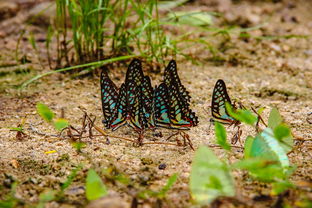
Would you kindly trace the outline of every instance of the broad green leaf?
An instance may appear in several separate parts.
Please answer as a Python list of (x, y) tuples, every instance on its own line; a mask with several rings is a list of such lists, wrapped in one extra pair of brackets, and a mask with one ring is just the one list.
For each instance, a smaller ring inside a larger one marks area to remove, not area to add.
[(276, 127), (280, 124), (282, 123), (282, 118), (280, 114), (276, 108), (272, 108), (271, 112), (270, 113), (268, 123), (268, 127), (272, 128), (270, 129), (275, 129), (275, 127)]
[(286, 181), (281, 181), (273, 183), (272, 186), (271, 195), (276, 195), (274, 196), (278, 195), (283, 192), (289, 189), (294, 187), (294, 186), (290, 181), (284, 180)]
[(219, 144), (222, 148), (226, 150), (230, 150), (231, 148), (231, 147), (227, 142), (227, 136), (226, 131), (223, 125), (218, 122), (215, 122), (215, 133), (217, 140), (217, 144)]
[(270, 161), (260, 158), (247, 158), (249, 159), (244, 159), (240, 160), (232, 165), (232, 167), (238, 169), (242, 169), (252, 171), (250, 170), (255, 170), (266, 167), (266, 166), (274, 164), (274, 161)]
[(284, 140), (283, 139), (283, 138), (288, 137), (290, 136), (290, 132), (291, 133), (289, 128), (284, 124), (280, 124), (274, 128), (274, 134), (275, 138), (279, 140), (280, 141)]
[(181, 11), (179, 12), (170, 13), (169, 12), (168, 17), (178, 23), (183, 24), (195, 26), (203, 26), (212, 25), (213, 23), (213, 21), (212, 14), (208, 12), (195, 11), (191, 11), (183, 12), (185, 11)]
[(252, 146), (254, 139), (252, 136), (248, 136), (245, 141), (244, 146), (244, 157), (245, 159), (250, 158), (250, 155), (252, 150)]
[(60, 131), (67, 127), (68, 127), (69, 124), (67, 120), (62, 118), (60, 118), (54, 121), (54, 126), (57, 131)]
[(257, 120), (257, 116), (256, 116), (248, 110), (239, 109), (235, 110), (232, 107), (229, 103), (226, 103), (226, 109), (230, 116), (236, 119), (237, 120), (250, 125), (254, 125)]
[(284, 149), (286, 153), (290, 152), (293, 148), (294, 143), (290, 128), (285, 125), (285, 124), (282, 123), (275, 127), (274, 132), (274, 137), (279, 141), (281, 145)]
[(96, 170), (90, 169), (89, 169), (86, 180), (86, 198), (89, 200), (95, 200), (107, 195), (107, 189), (102, 180), (95, 171)]
[(252, 148), (250, 154), (251, 157), (257, 157), (265, 159), (272, 161), (278, 161), (283, 168), (286, 168), (290, 166), (289, 161), (285, 151), (278, 140), (274, 138), (273, 131), (269, 128), (265, 128), (264, 131), (257, 135), (252, 145)]
[(55, 190), (50, 190), (42, 192), (39, 196), (39, 204), (35, 207), (38, 208), (43, 208), (45, 207), (45, 203), (49, 202), (50, 201), (54, 200), (57, 193)]
[(235, 190), (232, 176), (228, 166), (224, 162), (220, 161), (212, 151), (208, 148), (202, 145), (196, 152), (193, 161), (191, 170), (190, 181), (190, 188), (192, 197), (200, 204), (208, 204), (215, 200), (217, 197), (224, 196), (235, 196)]
[(45, 120), (49, 122), (51, 122), (54, 117), (54, 114), (47, 105), (41, 103), (37, 103), (37, 106), (36, 104), (38, 114)]

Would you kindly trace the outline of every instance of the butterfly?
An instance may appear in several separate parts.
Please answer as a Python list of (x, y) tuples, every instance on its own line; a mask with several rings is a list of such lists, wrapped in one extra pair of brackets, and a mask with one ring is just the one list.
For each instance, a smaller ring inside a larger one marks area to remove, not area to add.
[(140, 60), (135, 59), (129, 64), (128, 68), (125, 81), (121, 86), (116, 106), (116, 111), (113, 117), (112, 122), (112, 130), (115, 130), (124, 125), (127, 124), (138, 131), (142, 131), (146, 128), (155, 126), (152, 117), (153, 90), (149, 76), (144, 76)]
[(101, 95), (102, 107), (104, 118), (103, 122), (106, 128), (110, 128), (112, 119), (115, 111), (118, 98), (118, 89), (109, 77), (106, 71), (102, 70), (100, 79), (101, 87)]
[(237, 131), (234, 135), (231, 140), (231, 143), (234, 144), (239, 140), (240, 142), (240, 137), (242, 133), (242, 132), (239, 126), (240, 122), (229, 115), (226, 109), (226, 103), (230, 104), (233, 109), (237, 109), (236, 108), (231, 102), (229, 95), (228, 95), (225, 83), (223, 80), (219, 79), (216, 83), (213, 92), (212, 99), (211, 108), (213, 119), (210, 120), (213, 121), (217, 121), (223, 124), (229, 125), (229, 126), (233, 125), (237, 127)]
[(231, 108), (235, 108), (232, 104), (229, 95), (228, 95), (225, 83), (223, 80), (219, 79), (216, 83), (213, 91), (211, 107), (213, 119), (223, 124), (226, 124), (230, 125), (235, 124), (239, 124), (239, 122), (229, 115), (226, 109), (226, 103), (228, 103), (233, 107)]
[(183, 129), (187, 129), (192, 126), (196, 126), (198, 123), (195, 113), (190, 110), (189, 105), (190, 98), (189, 93), (186, 89), (182, 84), (179, 78), (177, 71), (176, 62), (173, 60), (169, 62), (169, 63), (165, 70), (163, 83), (156, 88), (154, 96), (155, 107), (155, 122), (157, 126), (168, 128)]

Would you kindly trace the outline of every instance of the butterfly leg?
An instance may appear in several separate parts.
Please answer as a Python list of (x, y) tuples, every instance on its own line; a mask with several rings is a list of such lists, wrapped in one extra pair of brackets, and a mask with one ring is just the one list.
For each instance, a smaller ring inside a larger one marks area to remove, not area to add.
[(188, 146), (189, 145), (192, 150), (195, 150), (190, 139), (190, 136), (186, 133), (182, 131), (181, 132), (180, 134), (184, 140), (184, 146)]
[(233, 136), (231, 140), (231, 144), (236, 144), (237, 142), (238, 140), (240, 144), (242, 146), (243, 146), (241, 141), (240, 138), (242, 134), (242, 129), (241, 131), (239, 124), (237, 127), (237, 131), (236, 132)]

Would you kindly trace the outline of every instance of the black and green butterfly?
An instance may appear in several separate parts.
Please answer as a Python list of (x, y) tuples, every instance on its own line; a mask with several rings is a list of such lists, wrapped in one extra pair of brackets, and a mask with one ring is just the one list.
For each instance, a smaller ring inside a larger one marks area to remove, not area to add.
[(144, 75), (142, 69), (141, 63), (138, 59), (134, 59), (130, 64), (127, 71), (125, 82), (121, 85), (117, 101), (116, 102), (116, 107), (115, 112), (111, 120), (111, 127), (113, 131), (126, 124), (127, 124), (136, 129), (136, 130), (148, 128), (154, 126), (153, 120), (151, 119), (152, 113), (152, 103), (153, 87), (152, 89), (150, 78)]
[(189, 129), (189, 127), (195, 126), (198, 124), (198, 120), (194, 112), (190, 111), (189, 104), (190, 98), (189, 93), (186, 89), (182, 84), (179, 78), (177, 71), (176, 62), (173, 60), (169, 62), (169, 63), (165, 70), (164, 75), (164, 80), (162, 84), (158, 86), (155, 90), (155, 122), (157, 126), (168, 128), (183, 129)]
[(100, 84), (101, 82), (101, 93), (102, 107), (104, 118), (103, 122), (106, 128), (110, 128), (113, 117), (115, 114), (116, 107), (118, 98), (118, 90), (116, 86), (111, 80), (108, 75), (106, 71), (103, 69), (101, 73)]
[(237, 127), (237, 131), (234, 135), (231, 140), (231, 143), (234, 144), (239, 140), (242, 133), (239, 126), (241, 122), (237, 120), (230, 116), (226, 108), (226, 103), (230, 104), (233, 109), (236, 110), (236, 106), (232, 104), (231, 100), (227, 92), (226, 86), (224, 81), (220, 79), (216, 82), (213, 92), (212, 97), (211, 110), (213, 118), (214, 119), (211, 119), (212, 122), (216, 121), (223, 124), (231, 126), (233, 125)]
[(239, 122), (229, 115), (226, 109), (226, 103), (228, 103), (233, 107), (231, 108), (235, 108), (232, 104), (232, 103), (228, 94), (227, 91), (225, 83), (222, 79), (219, 79), (216, 83), (213, 91), (211, 107), (212, 115), (214, 119), (215, 120), (223, 124), (233, 125), (234, 124)]

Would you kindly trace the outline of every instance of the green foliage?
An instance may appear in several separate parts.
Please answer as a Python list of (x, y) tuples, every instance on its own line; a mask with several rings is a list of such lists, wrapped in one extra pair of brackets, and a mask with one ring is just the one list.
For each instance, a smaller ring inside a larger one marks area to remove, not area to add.
[(190, 179), (190, 188), (192, 197), (200, 204), (209, 204), (218, 197), (223, 196), (235, 196), (234, 182), (228, 167), (225, 163), (219, 160), (211, 150), (206, 147), (201, 146), (196, 152), (193, 160)]
[(275, 138), (279, 140), (280, 141), (281, 141), (285, 138), (290, 136), (291, 134), (290, 130), (287, 126), (283, 124), (280, 124), (274, 128), (274, 134)]
[(183, 12), (185, 11), (181, 11), (179, 12), (173, 12), (168, 14), (168, 18), (172, 21), (176, 22), (180, 24), (184, 24), (194, 26), (207, 26), (212, 25), (213, 21), (212, 16), (212, 14), (208, 12), (193, 11), (189, 11)]
[(286, 180), (282, 181), (279, 181), (272, 184), (272, 188), (271, 195), (278, 195), (287, 190), (291, 188), (294, 188), (294, 186), (290, 181)]
[(235, 110), (232, 107), (229, 103), (226, 103), (226, 109), (230, 116), (239, 121), (245, 123), (249, 125), (254, 125), (256, 123), (257, 119), (257, 117), (252, 113), (248, 110), (239, 109)]
[(54, 126), (56, 130), (60, 131), (67, 127), (68, 127), (69, 123), (66, 119), (60, 118), (58, 120), (57, 118), (54, 122)]
[(54, 113), (51, 110), (47, 105), (41, 103), (37, 103), (36, 108), (37, 106), (37, 113), (45, 120), (50, 123), (53, 123), (54, 128), (58, 131), (60, 131), (67, 127), (68, 127), (69, 123), (66, 119), (60, 118), (57, 119), (53, 121), (54, 117)]
[(244, 144), (244, 158), (247, 159), (251, 157), (252, 146), (254, 139), (252, 136), (247, 136), (247, 137)]
[(16, 190), (17, 186), (17, 182), (14, 182), (11, 186), (11, 190), (9, 194), (2, 199), (4, 200), (0, 200), (0, 207), (3, 208), (12, 208), (17, 207), (17, 204), (21, 201), (15, 197)]
[(223, 125), (218, 122), (215, 122), (215, 133), (217, 140), (217, 144), (218, 144), (224, 149), (229, 151), (230, 149), (231, 151), (231, 147), (229, 143), (228, 145), (226, 138), (227, 139), (226, 131)]
[(77, 175), (80, 170), (82, 169), (82, 165), (80, 165), (78, 166), (72, 170), (70, 174), (68, 175), (66, 180), (61, 186), (61, 190), (62, 192), (67, 188), (70, 186), (74, 179)]
[(91, 201), (91, 200), (95, 200), (104, 196), (107, 195), (107, 189), (102, 180), (97, 173), (93, 169), (89, 169), (86, 180), (86, 198)]
[(42, 118), (48, 122), (51, 122), (54, 117), (54, 114), (47, 105), (41, 103), (37, 103), (36, 108), (37, 106), (37, 112)]
[(160, 189), (162, 190), (157, 191), (147, 190), (142, 192), (138, 195), (140, 198), (147, 199), (151, 197), (154, 197), (158, 199), (163, 199), (165, 198), (167, 193), (172, 187), (175, 183), (178, 177), (178, 173), (177, 175), (176, 173), (171, 176), (170, 177), (167, 182), (165, 186)]
[(86, 147), (86, 143), (82, 142), (73, 142), (72, 145), (76, 150), (76, 151), (80, 153), (83, 147), (84, 149)]
[(268, 127), (272, 128), (270, 129), (275, 129), (275, 127), (276, 127), (282, 123), (282, 118), (280, 114), (276, 108), (272, 108), (271, 112), (270, 113), (268, 123)]
[(47, 190), (49, 191), (42, 192), (39, 196), (39, 202), (37, 206), (35, 207), (38, 208), (44, 208), (46, 203), (51, 201), (54, 200), (57, 193), (55, 190)]

